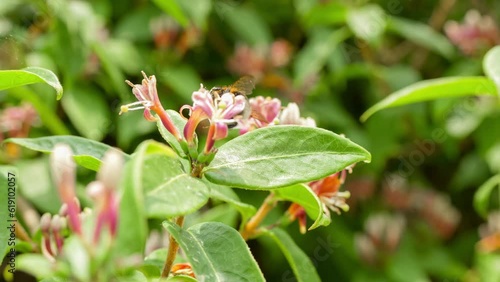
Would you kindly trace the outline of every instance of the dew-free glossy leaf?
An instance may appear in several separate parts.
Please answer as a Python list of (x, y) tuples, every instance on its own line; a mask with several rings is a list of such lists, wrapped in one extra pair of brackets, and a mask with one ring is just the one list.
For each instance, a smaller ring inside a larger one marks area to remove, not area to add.
[(483, 60), (483, 68), (485, 73), (489, 78), (495, 82), (497, 89), (498, 93), (500, 93), (500, 63), (499, 65), (500, 59), (500, 46), (495, 46), (486, 53)]
[(442, 98), (448, 98), (465, 96), (470, 95), (496, 95), (497, 91), (493, 81), (484, 77), (450, 77), (448, 78), (441, 78), (422, 81), (409, 86), (393, 93), (367, 110), (360, 118), (361, 121), (365, 121), (373, 114), (383, 109)]
[(304, 184), (296, 184), (291, 186), (277, 189), (273, 191), (278, 199), (283, 200), (287, 200), (298, 204), (302, 206), (306, 212), (309, 217), (314, 220), (314, 223), (310, 226), (308, 230), (314, 229), (320, 226), (326, 226), (330, 224), (331, 218), (326, 215), (323, 210), (323, 206), (316, 194), (312, 191), (310, 187)]
[(255, 130), (240, 136), (226, 143), (220, 147), (213, 161), (203, 171), (208, 180), (217, 184), (249, 189), (259, 189), (263, 190), (293, 185), (319, 179), (339, 171), (352, 164), (362, 161), (370, 162), (371, 156), (365, 149), (346, 138), (324, 129), (300, 126), (284, 125), (286, 126), (273, 126)]
[[(46, 153), (50, 153), (56, 144), (61, 143), (68, 144), (71, 148), (75, 162), (80, 165), (91, 170), (97, 171), (100, 167), (101, 161), (106, 151), (112, 149), (112, 147), (103, 143), (76, 136), (48, 136), (50, 137), (30, 138), (11, 138), (4, 141), (5, 142), (11, 142), (20, 145), (29, 149)], [(122, 153), (125, 158), (129, 158), (129, 154)]]
[(477, 190), (474, 195), (474, 206), (476, 210), (482, 217), (486, 218), (488, 214), (489, 203), (490, 201), (490, 197), (494, 189), (496, 188), (500, 190), (500, 174), (494, 176), (488, 180), (482, 185)]
[(182, 165), (179, 159), (175, 158), (158, 155), (151, 155), (146, 158), (142, 168), (143, 172), (143, 176), (142, 180), (144, 185), (146, 212), (149, 217), (164, 218), (169, 218), (194, 212), (206, 203), (208, 199), (209, 191), (206, 185), (200, 180), (191, 176), (182, 169)]
[(243, 239), (237, 231), (230, 227), (224, 224), (215, 222), (208, 222), (195, 225), (185, 230), (166, 220), (163, 225), (178, 242), (192, 266), (198, 281), (222, 282), (223, 281), (245, 281), (252, 282), (265, 281), (263, 276), (248, 247)]
[(145, 198), (145, 207), (146, 213), (149, 217), (168, 218), (193, 212), (197, 210), (207, 202), (209, 195), (209, 191), (206, 185), (200, 180), (189, 175), (184, 169), (181, 160), (171, 148), (161, 143), (149, 141), (148, 155), (144, 157), (139, 168), (141, 172), (141, 184)]
[(49, 70), (43, 68), (37, 67), (28, 67), (21, 70), (4, 70), (0, 71), (0, 91), (7, 89), (35, 83), (40, 83), (42, 82), (48, 84), (56, 90), (58, 100), (62, 97), (63, 89), (57, 77), (54, 73)]
[(308, 282), (321, 281), (320, 277), (319, 277), (313, 264), (307, 255), (298, 247), (290, 236), (283, 230), (279, 228), (273, 228), (273, 229), (265, 231), (262, 233), (272, 238), (277, 244), (283, 253), (285, 257), (290, 265), (296, 278), (300, 282)]

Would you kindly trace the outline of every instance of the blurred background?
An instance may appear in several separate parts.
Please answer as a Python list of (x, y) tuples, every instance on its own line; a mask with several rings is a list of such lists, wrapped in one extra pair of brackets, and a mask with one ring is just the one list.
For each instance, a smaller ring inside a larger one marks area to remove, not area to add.
[[(182, 105), (191, 103), (191, 94), (202, 83), (208, 88), (232, 83), (241, 76), (249, 74), (257, 79), (254, 95), (269, 96), (299, 104), (303, 116), (313, 117), (319, 126), (344, 135), (372, 152), (372, 164), (358, 164), (342, 188), (351, 192), (350, 212), (333, 216), (332, 225), (300, 235), (296, 222), (287, 228), (314, 263), (323, 281), (500, 281), (500, 229), (499, 192), (495, 192), (481, 212), (474, 208), (473, 200), (476, 189), (500, 171), (500, 111), (491, 100), (476, 97), (440, 100), (385, 110), (376, 114), (365, 123), (359, 121), (360, 114), (391, 93), (418, 81), (446, 76), (482, 76), (482, 57), (488, 49), (500, 43), (499, 25), (500, 5), (499, 1), (413, 0), (361, 1), (297, 0), (292, 1), (194, 0), (96, 0), (84, 1), (62, 0), (2, 0), (0, 6), (0, 69), (18, 69), (28, 66), (44, 67), (56, 73), (65, 89), (62, 101), (56, 101), (53, 89), (43, 84), (0, 91), (0, 138), (72, 134), (103, 142), (130, 152), (144, 139), (162, 140), (154, 123), (147, 123), (139, 112), (118, 116), (120, 106), (135, 100), (125, 79), (140, 83), (140, 70), (157, 77), (159, 94), (165, 108), (178, 110)], [(46, 157), (8, 143), (0, 154), (0, 163), (16, 165), (20, 171), (20, 206), (34, 207), (37, 211), (57, 213), (60, 205), (50, 178)], [(278, 248), (271, 241), (260, 240), (248, 242), (268, 281), (294, 281), (292, 272)], [(190, 221), (219, 220), (237, 227), (237, 213), (223, 211), (193, 215)], [(258, 205), (267, 194), (237, 190), (242, 200)], [(84, 185), (95, 177), (92, 172), (81, 169), (79, 175), (82, 196)], [(287, 207), (284, 203), (271, 215), (270, 222), (283, 214)]]

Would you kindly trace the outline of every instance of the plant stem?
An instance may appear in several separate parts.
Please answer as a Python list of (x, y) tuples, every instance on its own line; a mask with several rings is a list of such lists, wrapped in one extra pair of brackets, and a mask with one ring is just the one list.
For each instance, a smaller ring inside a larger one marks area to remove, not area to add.
[(244, 240), (248, 240), (248, 238), (254, 234), (255, 230), (260, 224), (272, 208), (274, 208), (276, 202), (274, 198), (274, 193), (270, 193), (266, 198), (255, 215), (248, 221), (244, 228), (240, 233)]
[[(167, 256), (164, 267), (162, 272), (161, 277), (168, 277), (169, 274), (176, 257), (179, 248), (179, 244), (178, 243), (172, 235), (170, 235), (169, 238), (169, 247)], [(182, 227), (184, 220), (184, 216), (179, 216), (176, 220), (176, 224), (180, 227)]]

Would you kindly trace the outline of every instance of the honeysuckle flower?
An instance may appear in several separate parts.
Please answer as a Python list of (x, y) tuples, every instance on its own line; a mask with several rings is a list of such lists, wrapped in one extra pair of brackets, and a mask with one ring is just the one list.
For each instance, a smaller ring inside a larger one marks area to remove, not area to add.
[(477, 54), (480, 51), (484, 51), (497, 44), (500, 42), (500, 33), (496, 23), (490, 16), (482, 16), (477, 10), (469, 10), (464, 17), (464, 22), (461, 24), (455, 21), (449, 21), (445, 23), (444, 30), (446, 34), (454, 44), (458, 46), (464, 54), (471, 55)]
[(164, 109), (159, 99), (156, 86), (156, 78), (154, 75), (147, 77), (145, 73), (141, 72), (144, 78), (141, 84), (134, 84), (127, 80), (125, 82), (132, 87), (132, 91), (138, 101), (125, 105), (121, 106), (120, 114), (130, 111), (140, 110), (144, 110), (144, 117), (149, 121), (155, 122), (156, 119), (151, 112), (152, 109), (159, 117), (164, 127), (179, 140), (183, 138)]
[(69, 226), (76, 234), (81, 234), (81, 222), (79, 218), (80, 208), (79, 203), (76, 197), (75, 188), (75, 175), (76, 167), (72, 157), (72, 150), (67, 144), (56, 144), (51, 155), (51, 167), (53, 178), (58, 190), (58, 193), (63, 203), (67, 206), (66, 211), (69, 222)]
[(103, 163), (97, 175), (97, 180), (90, 183), (87, 187), (87, 192), (95, 204), (94, 209), (97, 214), (96, 225), (94, 231), (94, 242), (97, 242), (102, 232), (102, 229), (106, 226), (110, 229), (111, 236), (115, 237), (117, 227), (119, 204), (117, 190), (123, 166), (124, 160), (118, 151), (114, 150), (109, 150), (105, 155), (103, 159)]
[[(346, 212), (350, 209), (345, 200), (350, 197), (350, 193), (347, 191), (339, 191), (340, 186), (343, 184), (346, 176), (346, 171), (350, 171), (352, 167), (349, 167), (344, 170), (317, 181), (310, 182), (309, 186), (318, 197), (322, 204), (324, 213), (330, 218), (330, 209), (338, 214), (342, 211)], [(289, 208), (287, 212), (291, 221), (298, 219), (301, 234), (306, 232), (306, 213), (303, 207), (296, 203), (293, 203)]]
[(204, 152), (209, 153), (213, 147), (215, 141), (227, 137), (229, 125), (237, 124), (235, 117), (243, 112), (247, 103), (246, 98), (242, 95), (235, 95), (232, 93), (225, 93), (220, 96), (214, 94), (214, 98), (211, 92), (206, 89), (201, 85), (200, 89), (192, 93), (193, 106), (186, 105), (181, 108), (181, 112), (187, 108), (191, 114), (184, 128), (184, 136), (191, 147), (194, 143), (195, 131), (199, 123), (205, 120), (210, 120), (210, 125)]
[(310, 118), (311, 117), (304, 118), (300, 116), (300, 111), (298, 105), (295, 103), (289, 103), (287, 107), (282, 110), (279, 120), (280, 120), (280, 124), (287, 125), (287, 124), (292, 125), (302, 125), (312, 127), (316, 127), (316, 123), (315, 123), (314, 119)]
[(240, 135), (257, 128), (259, 128), (278, 123), (278, 119), (277, 118), (280, 112), (281, 108), (281, 101), (276, 98), (258, 96), (249, 100), (251, 111), (250, 117), (246, 118), (242, 117), (238, 119), (238, 122), (240, 130)]
[(362, 259), (368, 263), (373, 264), (379, 263), (384, 257), (384, 255), (392, 253), (396, 250), (401, 240), (401, 238), (406, 226), (406, 222), (405, 217), (400, 214), (393, 215), (385, 214), (377, 214), (369, 217), (365, 223), (365, 233), (356, 235), (355, 240), (355, 245)]

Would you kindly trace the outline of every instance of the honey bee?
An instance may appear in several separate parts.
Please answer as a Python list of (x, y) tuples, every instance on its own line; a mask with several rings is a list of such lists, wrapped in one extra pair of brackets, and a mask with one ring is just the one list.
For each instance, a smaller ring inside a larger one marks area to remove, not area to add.
[(214, 99), (226, 93), (233, 93), (235, 96), (242, 95), (246, 97), (251, 94), (255, 86), (254, 78), (250, 76), (243, 76), (234, 83), (230, 85), (226, 86), (219, 86), (213, 87), (210, 91), (211, 94)]
[[(223, 86), (217, 86), (213, 87), (210, 91), (213, 99), (217, 99), (221, 96), (226, 93), (231, 93), (237, 96), (242, 95), (246, 98), (245, 108), (242, 113), (243, 119), (248, 119), (251, 115), (251, 109), (247, 95), (250, 95), (255, 87), (255, 81), (253, 77), (249, 76), (243, 76), (231, 85)], [(231, 128), (237, 125), (235, 124), (231, 124), (230, 127)]]

